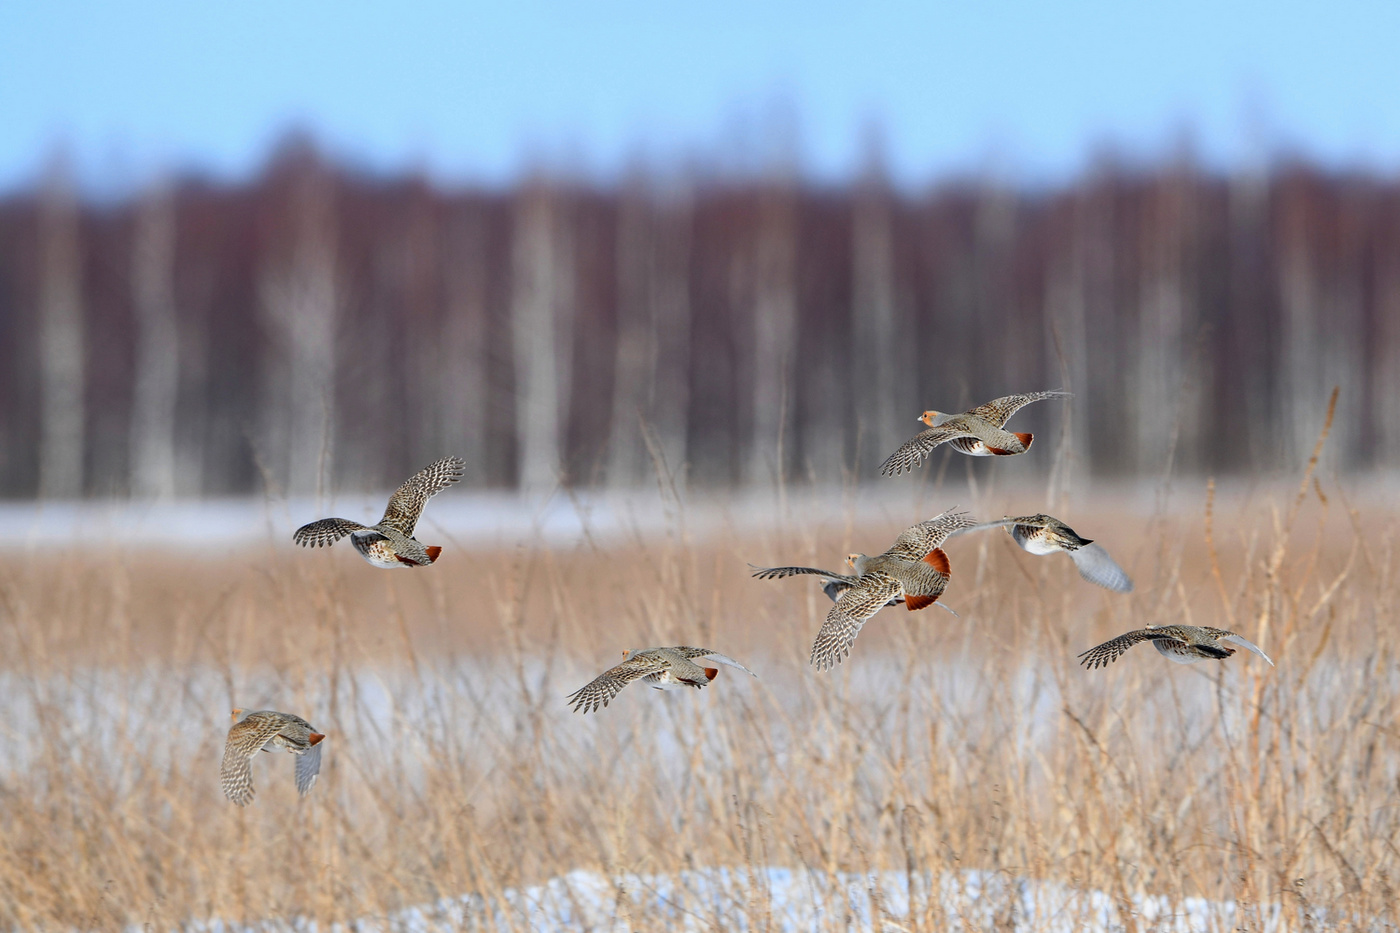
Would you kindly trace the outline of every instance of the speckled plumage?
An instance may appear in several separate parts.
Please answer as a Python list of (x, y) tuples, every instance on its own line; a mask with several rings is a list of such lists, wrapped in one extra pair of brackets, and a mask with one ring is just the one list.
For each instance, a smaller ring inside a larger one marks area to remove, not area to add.
[(1033, 440), (1033, 434), (1005, 431), (1004, 426), (1011, 415), (1024, 406), (1040, 400), (1070, 397), (1070, 393), (1054, 390), (1002, 397), (951, 417), (937, 425), (934, 420), (945, 414), (932, 410), (926, 411), (918, 418), (929, 427), (906, 442), (885, 460), (880, 469), (881, 475), (899, 475), (914, 468), (938, 446), (949, 443), (962, 453), (972, 456), (1005, 456), (1021, 454), (1028, 450)]
[(757, 677), (752, 671), (733, 659), (709, 649), (686, 646), (628, 649), (622, 653), (624, 660), (567, 697), (575, 712), (592, 712), (606, 707), (621, 690), (634, 681), (640, 679), (657, 689), (670, 689), (685, 686), (702, 688), (717, 675), (718, 670), (695, 663), (695, 659), (710, 660), (736, 668)]
[(921, 609), (934, 603), (944, 592), (951, 576), (951, 569), (946, 555), (939, 547), (952, 532), (974, 525), (967, 515), (949, 510), (932, 519), (917, 524), (903, 531), (887, 551), (878, 555), (851, 554), (847, 559), (854, 571), (853, 575), (837, 574), (813, 568), (789, 567), (760, 570), (754, 575), (761, 579), (779, 579), (803, 573), (825, 577), (829, 585), (835, 582), (838, 595), (814, 642), (809, 663), (825, 671), (845, 658), (864, 624), (882, 608), (902, 599), (909, 610)]
[[(753, 577), (759, 579), (782, 579), (792, 576), (805, 574), (819, 576), (823, 593), (833, 602), (837, 601), (842, 594), (858, 582), (859, 577), (853, 574), (844, 574), (817, 568), (801, 567), (788, 567), (760, 568), (750, 565), (754, 570)], [(892, 606), (904, 603), (904, 595), (900, 594), (889, 601), (886, 606)]]
[(1114, 661), (1130, 648), (1142, 641), (1150, 640), (1161, 654), (1174, 662), (1186, 664), (1205, 659), (1223, 659), (1235, 654), (1235, 649), (1219, 643), (1223, 641), (1233, 643), (1258, 655), (1272, 666), (1273, 662), (1260, 648), (1238, 634), (1218, 628), (1187, 625), (1168, 625), (1131, 631), (1092, 648), (1079, 655), (1082, 664), (1089, 669), (1104, 666)]
[(366, 561), (381, 568), (416, 567), (433, 563), (441, 552), (441, 547), (425, 547), (412, 535), (428, 499), (462, 477), (466, 463), (458, 457), (446, 457), (426, 467), (403, 484), (393, 495), (380, 522), (369, 527), (344, 518), (328, 518), (305, 524), (294, 533), (294, 541), (303, 546), (314, 547), (329, 546), (345, 535), (350, 535), (352, 544)]
[(295, 715), (270, 710), (248, 711), (236, 709), (231, 712), (234, 723), (228, 733), (221, 769), (221, 783), (226, 796), (239, 807), (250, 804), (254, 797), (251, 762), (259, 751), (271, 751), (282, 748), (297, 756), (295, 771), (296, 786), (301, 797), (307, 795), (313, 787), (320, 770), (323, 734), (318, 733), (307, 721)]

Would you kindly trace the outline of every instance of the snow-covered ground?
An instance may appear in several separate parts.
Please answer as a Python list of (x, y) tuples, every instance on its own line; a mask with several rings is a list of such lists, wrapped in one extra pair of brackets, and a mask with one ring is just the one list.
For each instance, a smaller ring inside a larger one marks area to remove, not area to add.
[[(891, 872), (829, 874), (812, 870), (771, 867), (757, 871), (721, 868), (683, 872), (678, 875), (624, 875), (610, 878), (595, 872), (576, 871), (537, 886), (511, 891), (489, 903), (469, 894), (375, 918), (364, 918), (341, 929), (365, 933), (429, 933), (464, 930), (524, 929), (541, 933), (588, 931), (624, 933), (640, 925), (682, 931), (809, 931), (831, 929), (878, 932), (912, 930), (911, 910), (920, 927), (958, 931), (1004, 930), (1019, 933), (1094, 933), (1129, 929), (1119, 901), (1107, 892), (1079, 889), (1059, 883), (972, 871), (937, 875)], [(1128, 898), (1137, 928), (1168, 933), (1215, 933), (1245, 928), (1267, 932), (1282, 929), (1278, 905), (1247, 906), (1189, 898), (1173, 904), (1164, 897), (1136, 894)], [(302, 919), (285, 919), (244, 927), (211, 920), (193, 927), (208, 933), (311, 933), (317, 926)]]
[[(801, 487), (785, 494), (771, 489), (743, 491), (690, 491), (679, 503), (670, 490), (557, 492), (531, 500), (514, 493), (453, 489), (433, 498), (419, 527), (430, 536), (458, 545), (540, 540), (557, 546), (588, 542), (603, 545), (665, 534), (776, 528), (785, 523), (844, 522), (854, 514), (866, 521), (901, 522), (928, 517), (954, 505), (979, 515), (986, 508), (1003, 508), (1009, 489), (975, 488), (959, 477), (937, 486), (932, 481), (826, 488)], [(118, 500), (0, 502), (0, 550), (121, 541), (193, 547), (249, 546), (267, 542), (289, 545), (293, 529), (316, 518), (335, 515), (369, 523), (379, 520), (388, 497), (387, 491), (342, 495), (321, 502), (311, 498), (284, 501), (253, 498), (147, 503)], [(1139, 512), (1155, 506), (1153, 487), (1139, 484), (1121, 487), (1109, 497), (1114, 504)], [(1045, 490), (1039, 486), (1016, 490), (1014, 498), (1027, 503), (1026, 511), (1041, 507)], [(1095, 490), (1095, 501), (1102, 507), (1106, 492)]]

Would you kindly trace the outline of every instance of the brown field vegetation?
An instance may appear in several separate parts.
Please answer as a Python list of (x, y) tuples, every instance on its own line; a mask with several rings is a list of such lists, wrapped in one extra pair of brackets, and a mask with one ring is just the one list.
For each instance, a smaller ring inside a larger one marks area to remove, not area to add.
[[(0, 553), (0, 929), (108, 929), (147, 922), (156, 930), (207, 919), (349, 921), (470, 893), (498, 913), (459, 917), (452, 928), (531, 926), (506, 908), (505, 892), (582, 869), (612, 877), (726, 866), (803, 868), (817, 878), (888, 869), (916, 878), (974, 869), (1108, 893), (1122, 929), (1154, 929), (1128, 909), (1141, 894), (1236, 903), (1216, 928), (1286, 929), (1396, 922), (1400, 824), (1396, 511), (1388, 505), (1309, 478), (1302, 487), (1223, 491), (1177, 490), (1164, 508), (1069, 504), (1062, 517), (1109, 547), (1138, 582), (1131, 596), (1108, 595), (1079, 580), (1067, 559), (1025, 555), (998, 531), (951, 541), (954, 581), (944, 599), (961, 614), (883, 610), (834, 674), (808, 668), (805, 656), (828, 604), (811, 580), (751, 581), (745, 563), (836, 562), (847, 550), (881, 548), (900, 523), (796, 517), (760, 534), (696, 535), (679, 509), (666, 536), (616, 546), (451, 548), (431, 571), (387, 575), (367, 567), (347, 548), (294, 552), (289, 543), (218, 557), (84, 550)], [(217, 775), (228, 710), (237, 704), (297, 711), (329, 735), (322, 779), (308, 799), (296, 799), (288, 755), (259, 756), (255, 805), (240, 811), (221, 797)], [(571, 714), (562, 700), (632, 645), (698, 643), (743, 660), (761, 680), (726, 669), (708, 690), (656, 693), (635, 684), (596, 717)], [(1129, 628), (1175, 621), (1231, 627), (1265, 647), (1278, 667), (1243, 652), (1225, 662), (1175, 666), (1142, 645), (1105, 670), (1080, 670), (1075, 654)], [(916, 882), (909, 909), (884, 913), (884, 929), (939, 930), (947, 919)], [(779, 927), (760, 882), (737, 883), (732, 907), (756, 929)], [(841, 899), (814, 886), (832, 930), (848, 928)], [(673, 930), (673, 918), (627, 915), (631, 930)], [(1027, 502), (1008, 493), (976, 504), (981, 517)], [(939, 491), (910, 508), (920, 518), (958, 500)], [(732, 919), (695, 912), (697, 929), (732, 929)]]

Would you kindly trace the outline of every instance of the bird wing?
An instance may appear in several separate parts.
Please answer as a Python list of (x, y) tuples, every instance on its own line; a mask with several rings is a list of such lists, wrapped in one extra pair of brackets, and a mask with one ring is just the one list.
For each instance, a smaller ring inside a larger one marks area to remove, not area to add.
[(910, 561), (920, 561), (941, 544), (956, 530), (970, 528), (974, 524), (967, 514), (949, 509), (939, 515), (905, 529), (883, 556)]
[(949, 538), (956, 537), (973, 532), (1006, 527), (1010, 525), (1023, 523), (1021, 519), (1013, 518), (1006, 518), (999, 520), (972, 524), (954, 529), (947, 534)]
[(838, 599), (829, 612), (814, 642), (809, 662), (821, 670), (830, 669), (847, 655), (865, 622), (888, 603), (890, 599), (901, 592), (901, 584), (891, 576), (878, 572), (865, 574), (858, 584), (850, 588)]
[(366, 530), (366, 526), (356, 522), (341, 518), (327, 518), (303, 525), (294, 532), (294, 542), (303, 546), (312, 547), (329, 546), (341, 538), (356, 531)]
[(323, 743), (318, 743), (297, 754), (295, 766), (295, 781), (299, 795), (304, 796), (310, 793), (318, 777), (321, 765), (321, 754)]
[(879, 471), (881, 475), (894, 476), (911, 470), (939, 445), (960, 437), (971, 437), (976, 436), (964, 423), (951, 422), (928, 428), (908, 440), (884, 461)]
[(856, 577), (816, 568), (791, 566), (791, 567), (760, 568), (754, 567), (753, 577), (759, 579), (783, 579), (791, 576), (805, 574), (821, 576), (834, 580), (855, 581)]
[(1121, 593), (1127, 593), (1133, 590), (1133, 581), (1101, 546), (1095, 543), (1090, 543), (1073, 550), (1066, 551), (1074, 562), (1081, 577), (1087, 581), (1110, 590)]
[(1230, 642), (1246, 649), (1256, 654), (1267, 662), (1274, 667), (1274, 663), (1265, 652), (1256, 645), (1243, 637), (1234, 633), (1226, 633), (1219, 636), (1219, 640)]
[(1088, 669), (1105, 666), (1114, 661), (1134, 645), (1146, 640), (1162, 639), (1174, 641), (1184, 645), (1184, 641), (1161, 629), (1143, 629), (1129, 632), (1107, 641), (1080, 654), (1081, 663)]
[[(843, 593), (858, 582), (858, 577), (841, 575), (827, 580), (822, 587), (823, 591), (833, 603), (838, 600)], [(903, 603), (905, 599), (902, 593), (889, 600), (886, 605), (893, 606)]]
[(650, 675), (663, 673), (667, 667), (667, 661), (663, 658), (644, 654), (631, 657), (600, 675), (580, 689), (567, 696), (565, 700), (571, 700), (574, 712), (593, 712), (606, 707), (619, 692), (633, 681)]
[(1037, 401), (1055, 398), (1065, 398), (1072, 397), (1071, 393), (1058, 390), (1053, 390), (1001, 397), (972, 409), (966, 413), (987, 422), (996, 428), (1001, 429), (1014, 413), (1027, 405)]
[(390, 499), (380, 525), (393, 528), (408, 537), (412, 536), (427, 500), (441, 490), (461, 479), (464, 474), (465, 462), (458, 457), (446, 457), (424, 468), (400, 486)]
[(709, 659), (733, 667), (757, 677), (755, 673), (734, 659), (720, 653), (703, 648), (680, 646), (673, 649), (688, 659), (702, 658)]
[(254, 799), (254, 791), (251, 768), (251, 760), (282, 727), (283, 721), (274, 714), (265, 714), (260, 712), (251, 714), (231, 727), (228, 734), (220, 772), (222, 788), (229, 799), (240, 807), (248, 805)]

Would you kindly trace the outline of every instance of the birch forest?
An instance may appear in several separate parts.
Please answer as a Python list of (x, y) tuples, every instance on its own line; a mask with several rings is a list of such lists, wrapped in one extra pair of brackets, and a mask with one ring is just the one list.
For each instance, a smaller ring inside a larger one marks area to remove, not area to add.
[(467, 459), (466, 485), (491, 489), (630, 488), (655, 482), (658, 464), (694, 488), (875, 481), (874, 465), (915, 430), (922, 410), (959, 411), (996, 396), (1045, 388), (1069, 388), (1075, 399), (1026, 410), (1035, 431), (1064, 431), (1084, 471), (1096, 478), (1158, 477), (1168, 462), (1179, 472), (1220, 475), (1294, 474), (1313, 446), (1333, 385), (1342, 390), (1329, 453), (1337, 470), (1393, 469), (1400, 454), (1400, 182), (1285, 162), (1265, 171), (1220, 176), (1185, 160), (1143, 170), (1102, 163), (1061, 187), (1031, 191), (973, 179), (913, 189), (892, 185), (877, 167), (847, 184), (816, 184), (788, 171), (733, 177), (638, 173), (606, 185), (540, 175), (507, 187), (466, 188), (363, 174), (300, 144), (285, 146), (255, 179), (233, 185), (174, 175), (120, 201), (83, 199), (58, 161), (34, 187), (0, 197), (0, 496), (190, 498), (386, 487), (447, 452)]

